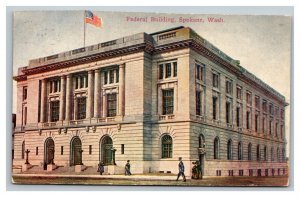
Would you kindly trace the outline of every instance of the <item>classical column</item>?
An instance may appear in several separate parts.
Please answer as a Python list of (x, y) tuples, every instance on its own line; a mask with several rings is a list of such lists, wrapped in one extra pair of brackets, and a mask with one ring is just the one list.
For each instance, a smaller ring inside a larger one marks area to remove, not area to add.
[(100, 81), (101, 81), (100, 78), (100, 70), (95, 70), (94, 88), (94, 118), (98, 118), (99, 116), (99, 111), (100, 95), (100, 86), (101, 88)]
[(120, 116), (123, 116), (124, 115), (125, 101), (125, 64), (121, 64), (119, 67), (119, 96), (118, 111)]
[(48, 115), (47, 113), (48, 117), (48, 122), (49, 122), (53, 121), (51, 119), (51, 100), (49, 100), (51, 99), (47, 100), (48, 106)]
[(103, 116), (103, 117), (107, 117), (107, 99), (106, 98), (107, 96), (105, 92), (103, 92), (103, 114), (102, 112)]
[(65, 86), (65, 81), (66, 77), (65, 76), (61, 76), (61, 81), (60, 86), (61, 84), (60, 93), (60, 98), (59, 119), (60, 121), (64, 120), (65, 116), (64, 118), (65, 98), (65, 91), (66, 93)]
[(77, 99), (78, 98), (74, 97), (74, 116), (73, 120), (77, 120), (78, 118), (77, 113), (78, 115), (78, 108)]
[(66, 91), (66, 108), (65, 112), (66, 112), (65, 116), (65, 120), (69, 121), (71, 116), (71, 103), (72, 87), (72, 75), (70, 74), (67, 75)]
[(41, 109), (40, 115), (41, 113), (41, 120), (39, 121), (44, 122), (45, 122), (45, 116), (46, 118), (45, 110), (45, 106), (46, 90), (46, 79), (44, 79), (42, 80), (41, 93), (41, 107), (40, 111)]
[(91, 70), (89, 71), (88, 72), (88, 92), (87, 103), (86, 118), (90, 118), (94, 115), (92, 115), (93, 109), (93, 102), (94, 96), (93, 92), (94, 93), (93, 89), (94, 83), (93, 84), (94, 80), (94, 72), (95, 71)]

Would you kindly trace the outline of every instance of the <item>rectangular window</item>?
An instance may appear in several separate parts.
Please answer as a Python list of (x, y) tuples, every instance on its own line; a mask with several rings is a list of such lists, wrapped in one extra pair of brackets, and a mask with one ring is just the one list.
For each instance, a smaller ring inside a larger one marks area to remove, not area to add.
[(236, 110), (236, 123), (237, 127), (240, 127), (240, 107), (237, 107)]
[(226, 102), (226, 123), (229, 124), (230, 122), (230, 103), (228, 102)]
[(284, 119), (284, 110), (281, 110), (281, 119)]
[(104, 84), (107, 84), (108, 82), (108, 72), (106, 71), (103, 72), (104, 76)]
[(171, 63), (166, 63), (165, 66), (166, 71), (165, 78), (167, 78), (171, 77), (171, 70), (172, 66), (171, 68)]
[(247, 129), (250, 129), (250, 111), (247, 111), (246, 116), (246, 125)]
[(201, 80), (199, 81), (204, 81), (204, 68), (205, 66), (204, 65), (196, 64), (196, 79)]
[(258, 114), (255, 114), (255, 130), (257, 133), (258, 129)]
[(27, 107), (25, 107), (24, 110), (24, 125), (28, 124), (27, 123)]
[(232, 82), (230, 81), (226, 81), (226, 92), (227, 94), (231, 94), (232, 92)]
[(86, 97), (81, 97), (77, 98), (77, 119), (85, 119), (86, 117)]
[(219, 86), (219, 75), (215, 73), (213, 73), (213, 87), (218, 88)]
[(107, 115), (108, 117), (112, 117), (116, 116), (117, 106), (117, 100), (116, 93), (111, 93), (113, 94), (108, 94), (107, 97)]
[(110, 79), (109, 83), (111, 84), (114, 83), (114, 70), (110, 70), (109, 73), (109, 81)]
[(163, 90), (163, 115), (172, 114), (173, 114), (174, 102), (174, 97), (173, 93), (174, 93), (173, 89), (169, 89), (171, 90)]
[(177, 62), (173, 62), (173, 77), (177, 77)]
[(281, 139), (283, 139), (283, 125), (280, 126), (280, 131)]
[(246, 94), (246, 100), (247, 104), (251, 105), (252, 103), (251, 94), (252, 93), (248, 92)]
[(216, 120), (217, 118), (217, 97), (213, 97), (213, 119)]
[(52, 101), (50, 102), (51, 114), (51, 122), (55, 122), (59, 120), (59, 102), (61, 101)]
[(259, 109), (260, 107), (260, 99), (257, 95), (255, 98), (255, 105), (256, 109)]
[(243, 170), (239, 170), (239, 176), (243, 176)]
[(274, 115), (274, 108), (272, 102), (269, 106), (269, 113), (272, 115)]
[(125, 151), (124, 147), (125, 149), (124, 144), (121, 144), (121, 154), (124, 154), (124, 149)]
[(202, 104), (201, 91), (196, 91), (196, 115), (200, 115), (201, 117), (202, 113)]
[(116, 83), (120, 82), (119, 81), (119, 69), (117, 69), (115, 70), (116, 74)]
[(92, 153), (92, 145), (89, 145), (89, 155), (93, 154)]
[(27, 87), (23, 87), (23, 101), (27, 100)]
[(38, 155), (38, 147), (36, 147), (36, 155)]
[(242, 99), (242, 91), (241, 87), (237, 87), (236, 92), (237, 90), (237, 96), (236, 94), (237, 99)]
[(61, 146), (61, 155), (65, 154), (64, 153), (64, 148), (65, 147)]
[(84, 83), (85, 77), (84, 76), (80, 76), (80, 87), (78, 88), (84, 88)]
[(276, 122), (275, 127), (275, 136), (278, 137), (278, 122)]
[(266, 112), (267, 112), (267, 101), (265, 100), (263, 100), (263, 111)]
[(164, 66), (165, 65), (161, 64), (159, 66), (159, 79), (163, 79), (164, 69), (163, 70)]
[(270, 120), (269, 123), (269, 133), (271, 136), (272, 132), (272, 120)]
[(249, 176), (253, 176), (253, 169), (249, 169)]

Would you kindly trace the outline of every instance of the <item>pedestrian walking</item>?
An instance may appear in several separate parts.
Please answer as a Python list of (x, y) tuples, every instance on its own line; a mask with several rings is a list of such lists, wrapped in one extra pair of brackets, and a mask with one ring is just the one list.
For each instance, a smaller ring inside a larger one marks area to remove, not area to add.
[(98, 170), (97, 170), (100, 174), (101, 176), (103, 174), (104, 170), (104, 163), (102, 162), (101, 161), (98, 165)]
[(125, 166), (125, 175), (131, 175), (130, 168), (130, 160), (127, 160), (127, 162)]
[(179, 162), (178, 166), (179, 168), (179, 172), (177, 176), (177, 180), (175, 181), (179, 181), (178, 180), (181, 175), (183, 178), (183, 182), (187, 181), (186, 180), (186, 178), (184, 172), (184, 165), (182, 161), (182, 159), (183, 158), (179, 157)]

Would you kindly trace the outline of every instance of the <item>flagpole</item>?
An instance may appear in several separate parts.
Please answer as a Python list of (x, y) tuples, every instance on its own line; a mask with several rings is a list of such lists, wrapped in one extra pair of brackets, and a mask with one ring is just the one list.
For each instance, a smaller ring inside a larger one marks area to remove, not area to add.
[(85, 46), (85, 40), (86, 28), (86, 24), (85, 19), (86, 15), (86, 11), (84, 11), (84, 16), (83, 20), (84, 24), (84, 48)]

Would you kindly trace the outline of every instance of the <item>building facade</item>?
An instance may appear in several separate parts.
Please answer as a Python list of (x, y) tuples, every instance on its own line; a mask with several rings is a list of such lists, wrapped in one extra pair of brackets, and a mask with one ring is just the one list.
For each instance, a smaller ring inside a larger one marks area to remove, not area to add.
[(179, 27), (151, 34), (141, 33), (94, 45), (36, 59), (30, 60), (28, 66), (20, 68), (14, 78), (17, 82), (17, 118), (14, 133), (14, 156), (13, 163), (14, 167), (22, 165), (26, 158), (25, 150), (29, 150), (29, 164), (45, 169), (48, 164), (54, 163), (58, 166), (70, 167), (75, 165), (96, 166), (101, 160), (108, 166), (123, 168), (127, 160), (131, 161), (132, 173), (148, 173), (155, 172), (178, 173), (178, 157), (182, 157), (186, 168), (186, 174), (190, 176), (193, 161), (200, 160), (205, 176), (266, 176), (286, 174), (285, 131), (285, 98), (269, 86), (242, 67), (237, 60), (232, 59), (188, 27)]

